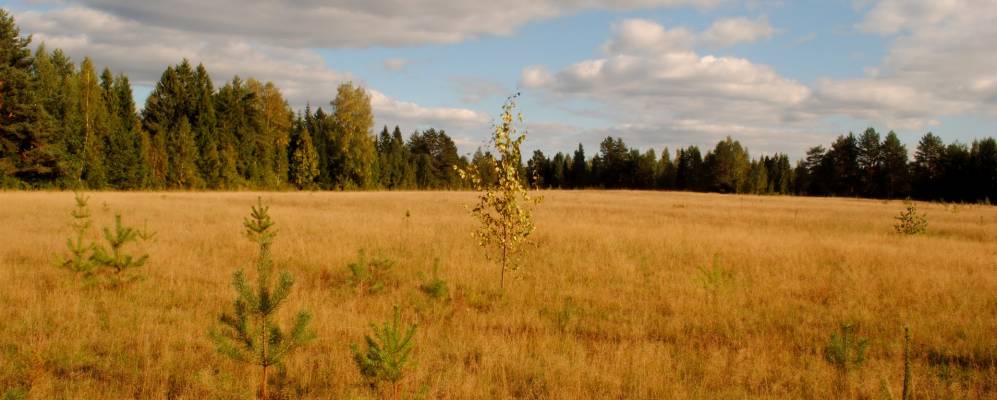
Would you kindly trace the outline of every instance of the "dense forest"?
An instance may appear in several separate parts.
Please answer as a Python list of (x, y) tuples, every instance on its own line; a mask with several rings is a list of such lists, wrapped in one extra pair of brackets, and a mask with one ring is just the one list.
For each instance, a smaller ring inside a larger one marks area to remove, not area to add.
[[(184, 61), (167, 67), (139, 113), (128, 77), (105, 68), (98, 74), (93, 62), (85, 57), (78, 65), (59, 49), (49, 50), (41, 43), (32, 53), (30, 36), (22, 36), (11, 15), (0, 8), (0, 188), (125, 189), (458, 189), (464, 187), (454, 169), (471, 163), (486, 167), (493, 161), (490, 153), (479, 150), (470, 156), (460, 156), (453, 140), (442, 130), (415, 131), (406, 138), (399, 127), (375, 135), (369, 94), (361, 86), (343, 83), (328, 106), (294, 112), (273, 83), (235, 77), (217, 89), (205, 67)], [(660, 153), (628, 147), (621, 138), (607, 137), (593, 156), (587, 156), (581, 143), (575, 151), (549, 157), (539, 150), (522, 166), (531, 186), (546, 188), (660, 189), (738, 193), (819, 195), (933, 199), (953, 201), (986, 201), (997, 198), (997, 143), (990, 137), (970, 144), (946, 143), (930, 132), (922, 137), (912, 159), (894, 132), (882, 136), (871, 127), (859, 136), (850, 133), (839, 137), (828, 147), (814, 146), (794, 167), (785, 153), (751, 159), (747, 148), (729, 137), (704, 153), (696, 146)]]

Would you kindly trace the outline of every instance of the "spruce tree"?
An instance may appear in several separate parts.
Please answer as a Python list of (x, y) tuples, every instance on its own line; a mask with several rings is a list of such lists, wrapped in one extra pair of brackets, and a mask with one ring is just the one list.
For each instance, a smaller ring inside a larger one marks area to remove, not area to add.
[(31, 36), (23, 37), (12, 16), (5, 9), (0, 9), (0, 94), (0, 177), (0, 186), (8, 187), (25, 185), (40, 186), (52, 182), (59, 173), (58, 161), (59, 157), (58, 150), (53, 144), (52, 139), (53, 124), (44, 108), (35, 88), (36, 84), (31, 72), (33, 61), (29, 47)]
[(307, 312), (299, 312), (294, 320), (291, 329), (285, 332), (275, 322), (278, 311), (285, 303), (293, 287), (293, 278), (288, 272), (282, 271), (273, 284), (273, 262), (271, 258), (271, 247), (276, 233), (273, 222), (268, 213), (269, 208), (259, 200), (257, 205), (252, 207), (251, 215), (243, 221), (247, 237), (258, 246), (259, 252), (256, 261), (257, 281), (255, 287), (250, 285), (242, 268), (234, 274), (233, 285), (237, 295), (232, 312), (224, 312), (220, 318), (222, 330), (212, 332), (210, 336), (218, 352), (235, 360), (261, 367), (260, 383), (260, 399), (267, 400), (268, 369), (280, 365), (287, 356), (314, 338), (315, 334), (307, 327), (311, 317)]
[(298, 123), (296, 129), (296, 133), (293, 146), (294, 150), (290, 162), (290, 169), (291, 181), (300, 189), (308, 189), (313, 188), (318, 177), (319, 173), (319, 162), (318, 155), (307, 128), (302, 123)]

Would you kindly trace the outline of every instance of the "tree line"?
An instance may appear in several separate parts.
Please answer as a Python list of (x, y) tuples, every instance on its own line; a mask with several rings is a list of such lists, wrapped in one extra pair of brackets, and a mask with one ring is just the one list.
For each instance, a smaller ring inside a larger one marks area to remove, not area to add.
[(782, 194), (883, 198), (910, 198), (966, 202), (997, 200), (997, 142), (992, 138), (978, 139), (967, 145), (958, 142), (946, 144), (930, 131), (921, 138), (911, 160), (907, 149), (892, 130), (883, 137), (872, 127), (860, 134), (840, 135), (829, 147), (817, 146), (808, 149), (805, 158), (792, 165), (787, 154), (750, 158), (747, 148), (728, 136), (705, 154), (696, 146), (679, 149), (672, 155), (666, 147), (659, 158), (653, 149), (642, 152), (636, 148), (630, 148), (619, 138), (608, 137), (601, 142), (598, 154), (588, 159), (581, 144), (573, 154), (559, 152), (550, 158), (541, 151), (535, 151), (527, 163), (527, 176), (533, 186), (547, 188), (610, 188), (703, 191), (727, 193)]
[[(112, 189), (127, 190), (152, 189), (458, 189), (466, 187), (455, 171), (474, 165), (482, 172), (482, 179), (493, 179), (494, 156), (480, 149), (470, 156), (460, 156), (453, 140), (444, 130), (428, 129), (404, 136), (399, 127), (372, 135), (374, 118), (367, 90), (351, 83), (341, 84), (327, 107), (294, 112), (274, 83), (235, 77), (217, 89), (205, 67), (184, 61), (166, 68), (139, 113), (128, 77), (105, 68), (99, 74), (89, 57), (77, 64), (59, 49), (49, 51), (43, 43), (31, 52), (29, 36), (22, 36), (11, 15), (0, 8), (0, 188)], [(882, 137), (871, 127), (860, 135), (840, 135), (829, 147), (814, 146), (793, 166), (785, 153), (751, 158), (745, 146), (728, 137), (704, 153), (695, 146), (660, 153), (628, 147), (621, 138), (606, 137), (591, 158), (581, 144), (572, 152), (548, 156), (538, 149), (521, 167), (529, 185), (542, 188), (657, 189), (741, 193), (936, 199), (952, 201), (979, 201), (997, 198), (997, 143), (990, 137), (970, 144), (946, 143), (930, 132), (919, 141), (913, 159), (893, 131)]]

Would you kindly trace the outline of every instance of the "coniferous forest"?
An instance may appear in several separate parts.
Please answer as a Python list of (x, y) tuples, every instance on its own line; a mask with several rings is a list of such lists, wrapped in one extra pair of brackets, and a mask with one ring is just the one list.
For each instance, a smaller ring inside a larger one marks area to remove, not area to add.
[[(275, 84), (237, 76), (217, 87), (205, 66), (182, 61), (166, 68), (139, 112), (128, 77), (104, 67), (100, 72), (89, 57), (76, 62), (61, 51), (41, 44), (32, 52), (30, 36), (20, 32), (11, 14), (0, 9), (0, 187), (11, 189), (222, 190), (251, 189), (459, 189), (464, 187), (455, 170), (473, 164), (486, 167), (494, 159), (481, 149), (470, 156), (460, 156), (452, 138), (443, 130), (428, 129), (405, 136), (400, 127), (384, 127), (374, 135), (374, 117), (366, 90), (351, 83), (344, 83), (327, 106), (293, 111)], [(531, 186), (545, 188), (657, 189), (740, 193), (901, 198), (971, 202), (997, 200), (997, 142), (992, 138), (949, 144), (930, 132), (922, 136), (912, 154), (893, 131), (882, 135), (871, 127), (859, 135), (841, 135), (828, 146), (814, 146), (794, 166), (786, 153), (752, 158), (745, 147), (729, 137), (704, 152), (695, 146), (659, 153), (630, 147), (620, 138), (607, 137), (590, 157), (581, 144), (572, 152), (558, 152), (551, 157), (538, 150), (522, 166)]]

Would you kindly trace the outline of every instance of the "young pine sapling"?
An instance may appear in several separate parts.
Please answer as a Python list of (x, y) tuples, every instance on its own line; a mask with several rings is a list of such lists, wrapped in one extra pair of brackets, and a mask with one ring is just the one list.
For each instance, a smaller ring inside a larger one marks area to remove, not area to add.
[(354, 360), (360, 372), (372, 388), (377, 388), (384, 383), (390, 385), (394, 399), (399, 399), (401, 394), (401, 382), (405, 374), (409, 369), (414, 368), (412, 354), (414, 345), (413, 339), (416, 329), (415, 324), (407, 327), (402, 325), (399, 307), (395, 306), (392, 319), (386, 322), (381, 327), (371, 324), (374, 336), (365, 336), (367, 347), (366, 352), (361, 352), (356, 344), (350, 345)]
[(261, 370), (260, 383), (260, 399), (267, 399), (268, 368), (280, 365), (287, 356), (314, 338), (316, 334), (307, 328), (311, 315), (303, 311), (298, 313), (289, 331), (285, 332), (275, 322), (277, 312), (287, 299), (293, 286), (293, 277), (287, 272), (282, 270), (274, 286), (273, 277), (273, 262), (271, 258), (271, 246), (276, 233), (273, 222), (268, 214), (268, 208), (260, 202), (252, 208), (251, 216), (244, 221), (247, 236), (260, 247), (256, 261), (257, 279), (256, 287), (251, 287), (244, 272), (240, 269), (234, 275), (233, 284), (238, 296), (234, 303), (234, 310), (222, 314), (220, 318), (223, 330), (211, 332), (211, 338), (219, 352), (235, 360), (259, 366)]

